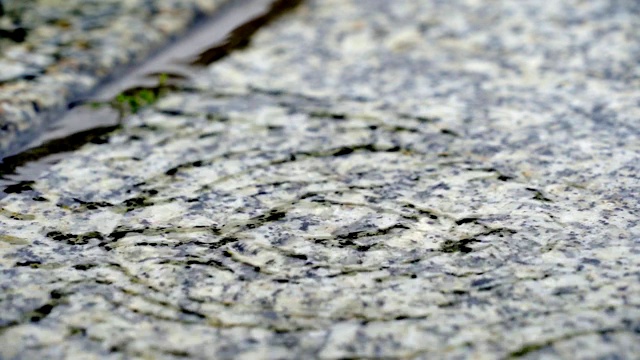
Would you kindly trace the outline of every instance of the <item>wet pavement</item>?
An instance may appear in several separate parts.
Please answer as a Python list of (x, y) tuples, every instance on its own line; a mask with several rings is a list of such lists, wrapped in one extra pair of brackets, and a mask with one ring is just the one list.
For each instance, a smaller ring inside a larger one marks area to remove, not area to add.
[(2, 358), (363, 358), (635, 358), (640, 351), (640, 105), (640, 35), (640, 8), (633, 2), (563, 0), (551, 4), (534, 1), (479, 2), (470, 0), (414, 2), (308, 0), (260, 28), (248, 41), (238, 41), (232, 49), (213, 52), (214, 62), (191, 68), (137, 113), (126, 115), (118, 128), (71, 151), (38, 178), (11, 185), (0, 205), (0, 354)]

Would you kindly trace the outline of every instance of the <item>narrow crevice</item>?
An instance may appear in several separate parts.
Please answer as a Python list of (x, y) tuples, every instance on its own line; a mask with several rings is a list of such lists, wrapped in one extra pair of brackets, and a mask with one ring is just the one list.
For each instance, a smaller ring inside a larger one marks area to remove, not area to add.
[(68, 245), (86, 245), (89, 241), (93, 239), (100, 240), (105, 240), (102, 234), (98, 232), (92, 232), (80, 234), (67, 234), (57, 231), (52, 231), (48, 233), (47, 232), (46, 237), (58, 242), (62, 242)]
[(426, 209), (417, 208), (414, 204), (408, 203), (404, 205), (403, 204), (403, 208), (408, 209), (412, 211), (417, 213), (422, 216), (425, 216), (433, 220), (437, 220), (439, 219), (439, 215), (434, 211)]
[(458, 252), (466, 254), (471, 252), (474, 250), (468, 245), (479, 242), (481, 241), (474, 238), (464, 238), (466, 239), (454, 240), (448, 239), (443, 242), (440, 246), (440, 251), (446, 253), (454, 253)]
[(479, 218), (475, 217), (465, 217), (467, 218), (462, 218), (454, 222), (458, 225), (461, 225), (469, 223), (478, 223)]
[(445, 240), (440, 246), (440, 251), (446, 253), (454, 253), (459, 252), (465, 254), (472, 252), (474, 249), (469, 245), (476, 243), (483, 242), (479, 238), (484, 236), (497, 235), (504, 238), (505, 234), (512, 235), (518, 232), (512, 229), (504, 228), (489, 228), (485, 226), (486, 230), (470, 237), (457, 240), (453, 240), (449, 239)]
[(584, 336), (593, 335), (599, 335), (601, 336), (623, 331), (627, 329), (613, 328), (604, 328), (606, 329), (601, 329), (589, 331), (585, 331), (567, 334), (559, 337), (540, 342), (525, 344), (519, 348), (511, 352), (507, 356), (508, 359), (514, 359), (521, 358), (542, 350), (546, 348), (553, 347), (554, 344), (565, 341)]
[(334, 238), (331, 239), (321, 238), (312, 239), (313, 243), (329, 247), (348, 248), (361, 252), (366, 252), (377, 246), (383, 246), (383, 243), (378, 243), (368, 244), (357, 242), (357, 240), (367, 239), (379, 236), (394, 234), (398, 231), (408, 230), (410, 227), (404, 224), (396, 224), (386, 228), (368, 229), (359, 231), (355, 231), (343, 234), (334, 234)]
[[(350, 155), (356, 153), (380, 153), (409, 152), (409, 150), (398, 145), (390, 146), (383, 146), (373, 143), (361, 144), (347, 146), (342, 146), (324, 150), (312, 151), (300, 151), (287, 154), (275, 153), (261, 153), (266, 158), (272, 155), (281, 157), (262, 164), (256, 165), (243, 171), (243, 173), (257, 169), (294, 162), (307, 158), (320, 158), (341, 157)], [(219, 155), (212, 159), (202, 160), (180, 164), (165, 171), (165, 175), (170, 176), (174, 176), (181, 170), (208, 165), (218, 158), (232, 159), (239, 158), (243, 155), (247, 156), (248, 152), (240, 153), (230, 152), (230, 153)], [(235, 176), (238, 174), (230, 174), (225, 177)]]
[[(15, 174), (17, 169), (30, 163), (43, 162), (48, 157), (55, 155), (74, 151), (88, 143), (107, 143), (109, 134), (121, 128), (121, 120), (116, 125), (100, 126), (51, 140), (35, 147), (29, 148), (10, 156), (4, 157), (0, 163), (0, 176)], [(264, 13), (235, 28), (225, 42), (199, 54), (190, 65), (208, 65), (225, 57), (234, 51), (247, 45), (252, 35), (263, 26), (299, 5), (303, 0), (275, 0)], [(119, 109), (121, 118), (123, 114), (123, 106), (134, 112), (142, 107), (154, 102), (168, 91), (178, 89), (172, 84), (161, 85), (152, 88), (140, 87), (133, 87), (124, 91), (108, 104)], [(8, 194), (7, 190), (12, 191), (11, 186), (16, 184), (12, 184), (4, 187), (4, 192)], [(47, 163), (41, 163), (42, 168), (48, 167)], [(78, 104), (70, 103), (71, 107)], [(14, 30), (12, 36), (16, 35)]]
[(554, 201), (544, 195), (540, 190), (533, 188), (526, 188), (526, 190), (534, 193), (534, 195), (532, 199), (543, 202), (552, 202)]
[(386, 235), (393, 232), (398, 229), (406, 230), (410, 229), (410, 227), (404, 224), (399, 223), (392, 226), (385, 228), (370, 229), (364, 230), (354, 231), (342, 234), (333, 234), (338, 241), (345, 240), (352, 240)]
[[(7, 194), (18, 194), (29, 191), (33, 191), (34, 190), (32, 186), (35, 182), (33, 181), (21, 181), (14, 184), (5, 187), (4, 192)], [(1, 162), (0, 165), (0, 173), (3, 171)]]

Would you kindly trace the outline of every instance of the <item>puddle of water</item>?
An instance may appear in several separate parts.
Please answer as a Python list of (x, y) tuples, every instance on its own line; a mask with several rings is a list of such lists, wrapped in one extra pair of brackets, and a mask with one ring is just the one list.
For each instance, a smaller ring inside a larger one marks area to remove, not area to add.
[(185, 78), (189, 78), (195, 74), (196, 70), (187, 66), (195, 58), (200, 54), (215, 48), (224, 47), (228, 44), (236, 41), (234, 35), (237, 29), (241, 28), (257, 19), (267, 16), (271, 11), (271, 5), (283, 1), (263, 0), (245, 0), (241, 1), (230, 1), (204, 23), (198, 26), (180, 41), (173, 44), (157, 54), (139, 67), (133, 69), (119, 79), (103, 86), (94, 98), (100, 100), (110, 100), (119, 93), (127, 89), (142, 86), (152, 87), (157, 85), (157, 78), (150, 75), (165, 73), (178, 75)]
[[(302, 0), (242, 0), (230, 1), (205, 21), (198, 25), (179, 41), (169, 45), (143, 63), (127, 70), (117, 79), (105, 82), (91, 95), (91, 101), (110, 102), (119, 94), (134, 89), (147, 88), (157, 93), (160, 86), (157, 74), (168, 74), (171, 80), (188, 80), (197, 73), (198, 67), (210, 64), (247, 45), (251, 36), (261, 27), (288, 10), (298, 5)], [(84, 101), (76, 101), (64, 115), (30, 142), (22, 151), (3, 158), (0, 164), (0, 198), (6, 196), (7, 188), (14, 187), (18, 184), (35, 180), (48, 168), (65, 157), (66, 153), (78, 149), (85, 144), (92, 141), (99, 141), (110, 133), (120, 128), (120, 112), (111, 107), (103, 107), (96, 109), (90, 106), (83, 105)]]
[[(55, 124), (36, 141), (32, 142), (28, 148), (20, 152), (4, 158), (0, 164), (0, 187), (4, 190), (15, 183), (34, 180), (45, 170), (52, 165), (63, 159), (66, 153), (77, 149), (88, 142), (97, 141), (103, 136), (115, 130), (119, 127), (117, 120), (119, 116), (118, 112), (110, 108), (92, 109), (85, 107), (80, 107), (65, 116), (66, 123), (59, 122)], [(86, 120), (88, 119), (99, 119), (99, 124)], [(0, 193), (0, 199), (4, 195)]]
[(275, 18), (300, 4), (302, 0), (280, 0), (271, 2), (269, 10), (262, 13), (262, 15), (253, 18), (249, 21), (244, 23), (237, 27), (231, 32), (226, 40), (217, 46), (211, 47), (199, 53), (197, 57), (191, 61), (191, 65), (208, 65), (224, 57), (233, 51), (247, 46), (252, 35), (260, 28), (267, 24)]

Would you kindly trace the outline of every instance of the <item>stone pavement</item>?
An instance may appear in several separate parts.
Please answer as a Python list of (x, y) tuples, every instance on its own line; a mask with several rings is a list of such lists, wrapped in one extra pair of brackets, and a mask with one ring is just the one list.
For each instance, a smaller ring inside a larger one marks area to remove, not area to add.
[(0, 204), (0, 359), (62, 358), (327, 358), (540, 358), (631, 359), (640, 357), (640, 38), (640, 6), (635, 1), (516, 1), (306, 0), (293, 12), (257, 32), (248, 47), (198, 71), (198, 76), (166, 95), (154, 106), (125, 119), (124, 129), (74, 152), (34, 182), (16, 185)]

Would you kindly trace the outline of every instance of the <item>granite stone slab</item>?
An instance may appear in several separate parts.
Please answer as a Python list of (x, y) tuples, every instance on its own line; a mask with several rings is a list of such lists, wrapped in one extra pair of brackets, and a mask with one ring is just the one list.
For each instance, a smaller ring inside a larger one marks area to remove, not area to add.
[(3, 12), (0, 16), (0, 155), (13, 151), (24, 143), (29, 135), (36, 133), (64, 110), (69, 102), (87, 95), (104, 79), (148, 55), (159, 46), (185, 31), (198, 15), (210, 14), (222, 4), (222, 0), (2, 0)]
[(73, 153), (36, 181), (17, 184), (0, 203), (0, 357), (4, 359), (59, 358), (247, 358), (430, 358), (634, 359), (640, 354), (640, 33), (640, 7), (636, 1), (515, 1), (307, 0), (289, 15), (259, 31), (247, 47), (199, 71), (198, 76), (141, 113), (126, 118), (124, 128)]

